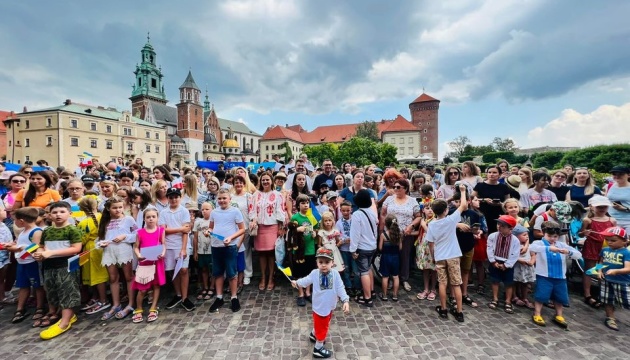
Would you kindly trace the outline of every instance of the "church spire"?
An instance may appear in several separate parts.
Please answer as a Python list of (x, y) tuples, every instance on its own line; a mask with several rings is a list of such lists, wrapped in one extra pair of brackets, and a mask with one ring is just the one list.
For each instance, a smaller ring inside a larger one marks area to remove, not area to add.
[(150, 42), (150, 33), (147, 33), (147, 41), (141, 50), (141, 64), (136, 66), (135, 72), (134, 70), (135, 80), (132, 92), (131, 98), (142, 96), (149, 97), (164, 103), (167, 103), (163, 85), (163, 75), (161, 69), (156, 64), (157, 57), (154, 49)]
[(204, 111), (209, 111), (210, 109), (210, 104), (208, 94), (207, 84), (206, 86), (206, 91), (204, 105)]

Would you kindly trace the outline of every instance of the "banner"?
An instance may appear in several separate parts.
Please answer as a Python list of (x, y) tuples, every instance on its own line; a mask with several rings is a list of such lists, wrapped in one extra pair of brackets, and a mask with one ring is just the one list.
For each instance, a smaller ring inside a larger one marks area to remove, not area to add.
[(231, 170), (232, 168), (239, 167), (243, 167), (249, 169), (250, 172), (255, 173), (261, 166), (266, 169), (269, 168), (274, 169), (276, 163), (274, 162), (252, 163), (254, 162), (236, 162), (214, 161), (197, 161), (197, 167), (204, 168), (215, 171), (218, 171), (220, 165), (222, 164), (225, 171)]
[[(24, 165), (19, 164), (15, 164), (7, 162), (4, 162), (5, 167), (7, 171), (16, 171), (16, 172)], [(44, 171), (49, 170), (48, 168), (36, 166), (29, 166), (32, 167), (33, 171)]]

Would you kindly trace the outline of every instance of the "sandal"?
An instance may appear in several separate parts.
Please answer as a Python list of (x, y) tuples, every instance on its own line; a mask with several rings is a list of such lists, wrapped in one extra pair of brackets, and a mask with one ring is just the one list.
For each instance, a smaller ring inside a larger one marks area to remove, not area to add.
[(477, 290), (478, 291), (476, 291), (478, 295), (484, 295), (485, 291), (485, 286), (483, 285), (478, 285)]
[(617, 324), (615, 318), (609, 317), (607, 317), (604, 322), (606, 326), (607, 327), (613, 330), (618, 331), (619, 331), (618, 325)]
[(432, 301), (434, 301), (435, 300), (437, 295), (436, 295), (435, 291), (432, 290), (427, 297), (427, 300)]
[(105, 310), (111, 307), (111, 304), (107, 301), (106, 301), (103, 303), (102, 304), (99, 300), (96, 305), (90, 309), (86, 311), (87, 316), (88, 315), (92, 315), (104, 310)]
[(116, 315), (120, 310), (121, 312), (122, 307), (120, 305), (115, 307), (114, 307), (109, 311), (105, 313), (101, 316), (101, 321), (106, 321), (110, 319)]
[(151, 309), (147, 318), (147, 322), (150, 323), (156, 321), (158, 318), (158, 310), (156, 309)]
[(363, 296), (360, 296), (356, 297), (355, 301), (361, 305), (368, 307), (373, 307), (373, 302), (372, 298), (365, 299)]
[(266, 286), (265, 283), (266, 282), (261, 280), (260, 284), (259, 282), (259, 286), (258, 288), (260, 291), (264, 291)]
[(206, 296), (208, 291), (207, 289), (202, 289), (204, 290), (200, 290), (197, 297), (197, 300), (204, 300)]
[(472, 307), (473, 308), (477, 308), (478, 306), (478, 304), (468, 295), (464, 295), (462, 298), (462, 302), (467, 305)]
[(488, 305), (489, 308), (494, 310), (495, 309), (496, 309), (498, 305), (498, 301), (496, 300), (492, 300), (494, 301), (491, 301)]
[(28, 316), (28, 312), (23, 309), (21, 310), (19, 310), (15, 311), (14, 315), (11, 321), (12, 324), (16, 324), (21, 322), (25, 320)]
[(526, 305), (525, 301), (521, 300), (520, 298), (516, 298), (516, 301), (512, 301), (514, 302), (516, 306), (523, 307), (527, 306)]
[(392, 296), (392, 301), (397, 302), (398, 302), (399, 298), (396, 296)]
[(544, 306), (545, 306), (551, 309), (555, 309), (555, 305), (554, 303), (550, 301), (550, 302), (544, 304)]
[(244, 288), (243, 285), (239, 285), (237, 288), (237, 295), (241, 293), (242, 292)]
[(513, 305), (510, 303), (506, 303), (504, 307), (505, 314), (506, 313), (511, 314), (515, 314), (514, 313)]
[(128, 306), (126, 307), (120, 311), (119, 311), (115, 314), (115, 318), (119, 320), (121, 320), (125, 318), (129, 315), (134, 312), (134, 309), (132, 307)]
[(411, 285), (406, 281), (404, 282), (403, 283), (403, 287), (405, 291), (410, 292), (411, 290)]
[(96, 305), (97, 301), (94, 299), (90, 299), (87, 303), (80, 308), (81, 311), (86, 311), (90, 309)]
[(600, 308), (603, 304), (602, 302), (590, 296), (584, 298), (584, 303), (592, 307), (592, 308), (596, 309)]
[(448, 310), (444, 309), (443, 310), (439, 304), (435, 309), (437, 313), (438, 313), (440, 318), (447, 319), (448, 317)]
[(45, 310), (42, 308), (37, 308), (32, 318), (32, 320), (38, 320), (45, 316)]
[(33, 327), (48, 327), (53, 324), (57, 322), (60, 318), (59, 315), (55, 314), (47, 314), (40, 319), (35, 321), (33, 325)]
[(527, 299), (524, 300), (525, 306), (529, 309), (533, 309), (535, 308), (534, 304)]
[(422, 292), (417, 294), (417, 299), (421, 300), (425, 300), (428, 296), (429, 292), (426, 290), (425, 290)]
[(132, 322), (135, 323), (140, 323), (144, 321), (143, 313), (143, 309), (133, 310)]
[(532, 318), (532, 320), (536, 325), (541, 326), (546, 326), (546, 324), (542, 316), (538, 315), (533, 315)]
[(381, 301), (388, 301), (388, 298), (386, 294), (381, 293), (378, 295)]
[(212, 298), (214, 295), (214, 291), (212, 289), (208, 289), (207, 293), (206, 294), (203, 299), (204, 300), (208, 300), (212, 299)]

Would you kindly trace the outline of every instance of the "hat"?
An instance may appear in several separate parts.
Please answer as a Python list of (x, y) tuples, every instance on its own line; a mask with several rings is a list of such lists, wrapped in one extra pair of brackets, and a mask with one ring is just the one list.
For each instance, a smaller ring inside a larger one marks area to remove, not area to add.
[(18, 173), (15, 171), (2, 171), (4, 172), (0, 173), (0, 180), (5, 180), (9, 179), (12, 175)]
[(166, 197), (176, 196), (181, 197), (181, 192), (179, 189), (175, 188), (169, 188), (166, 193)]
[(499, 223), (509, 226), (510, 228), (514, 228), (517, 224), (517, 222), (515, 218), (509, 215), (502, 215), (496, 220), (498, 224)]
[(224, 180), (226, 176), (226, 174), (224, 170), (219, 170), (215, 172), (215, 177), (220, 180)]
[(187, 202), (185, 205), (186, 210), (193, 211), (197, 211), (198, 209), (197, 205), (191, 202)]
[(280, 171), (275, 175), (274, 180), (280, 178), (286, 180), (287, 178), (286, 174), (283, 172)]
[(625, 166), (617, 165), (618, 166), (614, 166), (610, 171), (611, 175), (613, 173), (621, 173), (630, 174), (630, 168), (629, 168)]
[(551, 209), (555, 211), (555, 213), (557, 220), (563, 223), (570, 223), (572, 219), (571, 216), (572, 211), (572, 207), (566, 202), (562, 201), (558, 201), (553, 203)]
[(92, 184), (96, 181), (95, 180), (92, 176), (86, 175), (85, 175), (81, 177), (81, 181), (85, 184)]
[(505, 184), (512, 189), (518, 191), (518, 189), (521, 183), (522, 179), (517, 175), (511, 175), (506, 179)]
[(610, 227), (605, 230), (601, 232), (596, 232), (599, 234), (603, 236), (618, 236), (625, 240), (628, 240), (628, 235), (625, 229), (617, 226), (618, 227)]
[(512, 230), (512, 234), (516, 236), (518, 236), (524, 233), (528, 233), (528, 230), (523, 226), (519, 224), (517, 224)]
[(323, 182), (319, 185), (319, 189), (320, 191), (323, 187), (330, 188), (330, 187), (327, 182)]
[(328, 249), (324, 247), (320, 247), (317, 251), (316, 253), (316, 257), (321, 257), (326, 258), (332, 260), (334, 260), (333, 254), (332, 250)]
[(333, 191), (328, 191), (326, 194), (327, 201), (328, 200), (330, 200), (338, 197), (338, 196), (337, 192)]
[(594, 195), (588, 201), (588, 205), (592, 207), (604, 206), (608, 206), (608, 207), (612, 206), (612, 204), (610, 200), (606, 197), (601, 195)]

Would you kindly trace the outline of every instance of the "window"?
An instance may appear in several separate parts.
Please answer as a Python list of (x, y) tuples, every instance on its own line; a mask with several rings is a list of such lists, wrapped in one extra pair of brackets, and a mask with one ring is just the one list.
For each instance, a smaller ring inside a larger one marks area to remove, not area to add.
[(50, 146), (54, 145), (52, 143), (52, 136), (46, 136), (46, 146)]
[(414, 148), (412, 147), (408, 147), (408, 151), (409, 155), (413, 155), (414, 153)]
[(158, 132), (156, 132), (155, 135), (155, 139), (158, 140), (160, 139), (160, 136)]
[(133, 143), (131, 142), (127, 142), (127, 150), (129, 151), (133, 151)]
[(392, 138), (391, 140), (391, 144), (395, 144), (396, 143), (395, 138)]
[(30, 139), (26, 138), (25, 141), (25, 147), (30, 147)]
[(423, 137), (423, 141), (427, 141), (427, 137), (425, 137), (427, 136)]
[(400, 144), (404, 144), (404, 137), (401, 137), (400, 140)]
[(123, 134), (129, 136), (131, 135), (131, 128), (125, 128), (127, 127), (123, 128)]
[(151, 81), (151, 86), (152, 88), (156, 88), (157, 87), (157, 83), (156, 79), (152, 78)]
[(427, 133), (427, 129), (424, 129), (423, 132), (426, 133)]
[(112, 133), (112, 126), (110, 125), (106, 125), (106, 132), (108, 133)]
[(155, 153), (159, 153), (160, 151), (160, 147), (157, 145), (155, 145)]
[(427, 126), (432, 124), (429, 122), (425, 123), (427, 124)]
[(93, 131), (97, 131), (97, 124), (95, 122), (91, 122), (93, 123), (90, 123), (90, 130)]
[(46, 126), (48, 127), (52, 127), (52, 120), (49, 116), (47, 119), (46, 117)]
[(29, 129), (30, 125), (30, 121), (29, 120), (25, 120), (25, 129)]
[(150, 138), (150, 132), (148, 131), (145, 132), (145, 137), (148, 138)]
[(90, 139), (90, 147), (93, 148), (97, 148), (97, 140), (95, 139)]
[(423, 150), (427, 150), (428, 149), (427, 146), (423, 146)]
[(25, 161), (30, 161), (30, 156), (25, 156)]
[(79, 145), (79, 139), (75, 137), (73, 137), (69, 140), (71, 140), (71, 146), (76, 147), (80, 146)]
[(11, 140), (8, 141), (8, 146), (11, 146)]
[(147, 144), (145, 148), (146, 152), (149, 153), (151, 152), (151, 145)]
[(266, 148), (267, 152), (269, 150), (269, 146), (267, 144)]
[(109, 140), (107, 141), (106, 142), (106, 149), (112, 149), (113, 147), (113, 142)]
[(271, 150), (275, 150), (275, 145), (272, 145), (271, 148)]
[(409, 137), (408, 141), (411, 145), (413, 142), (413, 137)]
[(400, 155), (404, 155), (404, 149), (402, 146), (400, 149), (399, 147), (398, 154)]
[(78, 120), (74, 119), (72, 119), (71, 118), (70, 123), (71, 128), (78, 128)]

